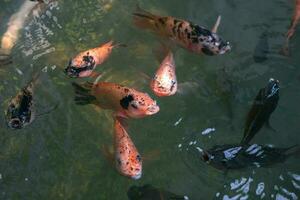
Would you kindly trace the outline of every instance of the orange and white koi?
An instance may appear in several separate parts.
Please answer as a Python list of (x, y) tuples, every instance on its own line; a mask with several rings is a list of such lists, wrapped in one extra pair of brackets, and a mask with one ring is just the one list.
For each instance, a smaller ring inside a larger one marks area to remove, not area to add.
[[(19, 33), (22, 28), (24, 27), (25, 23), (28, 18), (27, 18), (31, 12), (31, 11), (39, 4), (35, 2), (31, 2), (26, 0), (21, 6), (20, 9), (16, 13), (11, 16), (8, 23), (8, 27), (1, 40), (1, 51), (4, 55), (10, 55), (12, 49), (15, 45), (19, 37)], [(8, 58), (8, 56), (7, 57), (4, 58)]]
[(116, 167), (119, 172), (123, 175), (131, 178), (136, 180), (137, 179), (141, 178), (142, 174), (142, 160), (141, 156), (138, 151), (131, 139), (126, 130), (120, 120), (122, 119), (115, 118), (114, 127), (114, 143), (115, 161)]
[(119, 44), (113, 45), (113, 41), (109, 41), (99, 47), (87, 50), (78, 54), (74, 58), (70, 60), (68, 65), (65, 70), (65, 72), (68, 76), (73, 78), (78, 77), (86, 77), (91, 76), (96, 66), (102, 64), (110, 55), (114, 47), (123, 46), (125, 45)]
[(159, 107), (156, 103), (148, 94), (138, 91), (134, 89), (123, 86), (116, 83), (105, 82), (93, 83), (86, 82), (86, 83), (80, 85), (76, 83), (72, 83), (76, 93), (75, 100), (76, 104), (81, 105), (91, 104), (95, 104), (99, 106), (104, 109), (109, 109), (115, 111), (117, 116), (125, 117), (125, 118), (129, 117), (134, 118), (140, 118), (155, 114), (159, 111)]
[(177, 90), (177, 80), (175, 70), (175, 63), (173, 55), (171, 51), (169, 51), (167, 55), (162, 62), (155, 74), (154, 78), (150, 81), (150, 86), (155, 95), (160, 96), (170, 96), (175, 94)]
[(229, 43), (220, 38), (217, 34), (217, 30), (220, 23), (221, 17), (219, 16), (217, 21), (215, 25), (211, 31), (201, 26), (192, 23), (185, 20), (179, 19), (169, 16), (163, 16), (155, 15), (139, 8), (133, 13), (135, 25), (141, 28), (149, 29), (158, 34), (166, 38), (170, 39), (181, 46), (193, 52), (198, 53), (203, 53), (207, 55), (214, 55), (223, 54), (227, 52), (231, 49)]

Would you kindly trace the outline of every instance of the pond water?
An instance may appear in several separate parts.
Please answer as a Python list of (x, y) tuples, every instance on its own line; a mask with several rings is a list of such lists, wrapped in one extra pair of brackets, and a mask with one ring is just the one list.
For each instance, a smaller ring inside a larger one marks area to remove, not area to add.
[[(271, 1), (251, 0), (253, 1), (223, 0), (202, 1), (156, 0), (141, 1), (133, 0), (56, 0), (36, 9), (28, 16), (12, 51), (13, 63), (0, 68), (0, 98), (2, 114), (6, 110), (8, 101), (30, 80), (34, 72), (42, 71), (35, 95), (37, 110), (41, 114), (58, 103), (58, 108), (47, 114), (39, 116), (33, 123), (21, 130), (11, 130), (6, 127), (4, 115), (0, 114), (0, 199), (107, 199), (126, 200), (129, 188), (134, 185), (141, 186), (148, 184), (179, 195), (185, 195), (193, 200), (211, 199), (298, 199), (300, 192), (300, 155), (290, 156), (286, 161), (267, 168), (254, 168), (238, 170), (220, 171), (201, 161), (198, 154), (189, 149), (199, 147), (205, 149), (218, 145), (239, 143), (242, 138), (246, 115), (259, 89), (265, 86), (270, 77), (280, 80), (280, 99), (277, 107), (269, 121), (276, 132), (263, 127), (251, 142), (261, 144), (271, 144), (277, 147), (288, 147), (299, 143), (299, 100), (300, 32), (298, 28), (290, 44), (290, 56), (284, 56), (279, 53), (285, 41), (285, 37), (294, 9), (294, 2), (281, 0)], [(127, 44), (127, 47), (115, 49), (109, 59), (103, 64), (97, 67), (95, 71), (102, 73), (101, 81), (115, 82), (147, 92), (156, 99), (161, 111), (155, 115), (141, 119), (128, 120), (129, 134), (143, 157), (143, 174), (141, 179), (134, 180), (121, 176), (103, 151), (104, 147), (113, 147), (113, 126), (112, 111), (100, 109), (91, 105), (79, 106), (74, 103), (74, 93), (71, 83), (75, 81), (81, 82), (95, 79), (87, 78), (77, 80), (66, 77), (63, 70), (73, 56), (82, 51), (102, 44), (110, 40)], [(179, 83), (179, 92), (175, 96), (160, 98), (154, 96), (149, 87), (149, 80), (145, 77), (153, 75), (159, 65), (153, 51), (160, 43), (160, 38), (149, 32), (136, 28), (131, 21), (137, 3), (143, 8), (157, 14), (174, 16), (191, 21), (210, 29), (214, 24), (218, 15), (223, 15), (218, 33), (232, 44), (232, 49), (229, 53), (212, 57), (194, 54), (182, 48), (176, 48), (175, 57), (177, 78)], [(1, 0), (0, 5), (0, 36), (4, 34), (10, 17), (18, 10), (25, 0)], [(255, 62), (253, 55), (262, 33), (268, 34), (269, 51), (267, 59), (263, 62)], [(202, 132), (212, 127), (214, 131)]]

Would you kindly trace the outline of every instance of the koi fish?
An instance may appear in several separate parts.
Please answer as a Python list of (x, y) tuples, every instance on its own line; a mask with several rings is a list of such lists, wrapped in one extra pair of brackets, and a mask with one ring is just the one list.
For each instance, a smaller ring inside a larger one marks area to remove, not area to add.
[(170, 39), (182, 47), (196, 53), (203, 53), (207, 55), (216, 55), (225, 53), (231, 49), (229, 42), (226, 42), (217, 35), (217, 30), (220, 23), (221, 17), (219, 16), (215, 25), (211, 31), (203, 27), (184, 20), (175, 18), (170, 16), (163, 16), (155, 15), (140, 8), (137, 8), (137, 11), (133, 13), (135, 25), (140, 28), (149, 29), (157, 34)]
[(14, 47), (19, 37), (19, 33), (20, 31), (24, 26), (27, 19), (27, 17), (31, 12), (38, 4), (38, 3), (31, 2), (26, 0), (21, 6), (17, 13), (11, 16), (8, 23), (8, 27), (1, 40), (1, 49), (0, 60), (1, 64), (6, 64), (11, 63), (11, 57), (9, 56), (11, 53), (12, 48)]
[(268, 34), (266, 31), (261, 34), (257, 44), (254, 51), (253, 58), (256, 63), (261, 63), (267, 60), (268, 59), (269, 47)]
[(300, 16), (300, 0), (296, 0), (295, 3), (295, 7), (294, 14), (292, 18), (291, 24), (289, 28), (287, 33), (286, 34), (286, 41), (285, 45), (283, 49), (283, 53), (286, 55), (288, 55), (289, 47), (289, 41), (292, 37), (294, 35), (298, 22), (299, 24)]
[(260, 89), (247, 116), (246, 124), (245, 127), (244, 132), (244, 136), (242, 140), (242, 143), (248, 143), (262, 127), (264, 125), (266, 125), (270, 127), (269, 123), (269, 119), (272, 113), (276, 108), (278, 103), (279, 97), (279, 81), (272, 78), (271, 78), (265, 88)]
[(175, 63), (172, 52), (170, 50), (167, 55), (162, 62), (155, 74), (154, 78), (150, 81), (150, 86), (155, 95), (160, 96), (170, 96), (175, 94), (177, 90), (177, 82), (175, 70)]
[(105, 82), (101, 82), (93, 84), (88, 82), (80, 85), (76, 83), (72, 83), (76, 94), (75, 99), (75, 103), (79, 105), (94, 104), (99, 106), (104, 109), (108, 109), (116, 111), (117, 116), (123, 117), (140, 118), (151, 115), (155, 114), (159, 111), (159, 107), (156, 103), (148, 94), (140, 92), (134, 89), (123, 86), (116, 83)]
[(147, 185), (139, 186), (131, 186), (128, 191), (127, 194), (129, 200), (189, 200), (189, 198), (187, 196), (177, 195), (169, 191), (165, 190), (161, 188), (156, 188), (149, 184), (145, 184)]
[(73, 78), (82, 77), (86, 77), (91, 76), (96, 66), (102, 64), (110, 55), (114, 47), (123, 46), (125, 46), (123, 44), (119, 44), (113, 45), (113, 41), (110, 41), (96, 48), (90, 49), (80, 53), (70, 60), (68, 65), (65, 70), (65, 72), (69, 77)]
[(295, 145), (287, 148), (276, 148), (271, 146), (267, 146), (255, 144), (250, 145), (248, 144), (244, 145), (232, 144), (226, 145), (218, 145), (208, 150), (199, 150), (201, 159), (210, 165), (220, 170), (237, 169), (247, 168), (252, 167), (268, 167), (273, 165), (279, 163), (285, 162), (290, 156), (294, 155), (300, 151), (299, 146)]
[(38, 75), (35, 75), (31, 81), (22, 89), (18, 92), (16, 96), (11, 99), (9, 103), (8, 108), (5, 113), (6, 122), (8, 127), (12, 129), (20, 129), (32, 123), (35, 118), (35, 107), (33, 102), (33, 98), (34, 90), (38, 77)]
[(116, 116), (114, 124), (114, 143), (115, 161), (116, 167), (120, 174), (131, 178), (136, 180), (142, 177), (142, 158), (127, 132), (120, 120)]

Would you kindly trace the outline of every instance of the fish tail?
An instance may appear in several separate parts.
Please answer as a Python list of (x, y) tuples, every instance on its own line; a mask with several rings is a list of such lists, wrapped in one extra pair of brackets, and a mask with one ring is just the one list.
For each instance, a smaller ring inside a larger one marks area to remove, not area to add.
[(142, 9), (137, 5), (136, 11), (133, 13), (133, 17), (134, 23), (137, 27), (145, 29), (148, 29), (155, 30), (156, 26), (155, 28), (156, 21), (157, 21), (159, 17), (149, 12)]
[(297, 154), (300, 154), (300, 147), (297, 143), (296, 145), (294, 145), (285, 149), (285, 153), (288, 157), (289, 156)]
[(85, 105), (94, 103), (96, 99), (93, 95), (90, 94), (93, 87), (93, 83), (85, 82), (87, 83), (82, 84), (78, 84), (74, 82), (73, 81), (72, 85), (74, 89), (75, 93), (75, 97), (74, 100), (76, 104), (81, 105)]

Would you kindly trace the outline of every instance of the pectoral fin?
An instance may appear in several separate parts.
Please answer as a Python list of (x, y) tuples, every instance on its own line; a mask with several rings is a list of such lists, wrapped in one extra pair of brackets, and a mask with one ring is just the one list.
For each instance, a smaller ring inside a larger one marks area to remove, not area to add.
[(217, 31), (221, 21), (221, 15), (219, 15), (214, 26), (211, 31), (214, 33), (217, 33)]
[(48, 114), (54, 110), (57, 109), (57, 108), (59, 104), (58, 102), (57, 104), (50, 108), (46, 110), (36, 114), (37, 118), (38, 117)]
[(114, 152), (112, 146), (110, 147), (106, 145), (102, 145), (101, 147), (101, 151), (104, 156), (109, 162), (113, 167), (114, 165)]
[(265, 127), (274, 132), (277, 132), (277, 130), (273, 128), (270, 124), (269, 120), (265, 123)]

